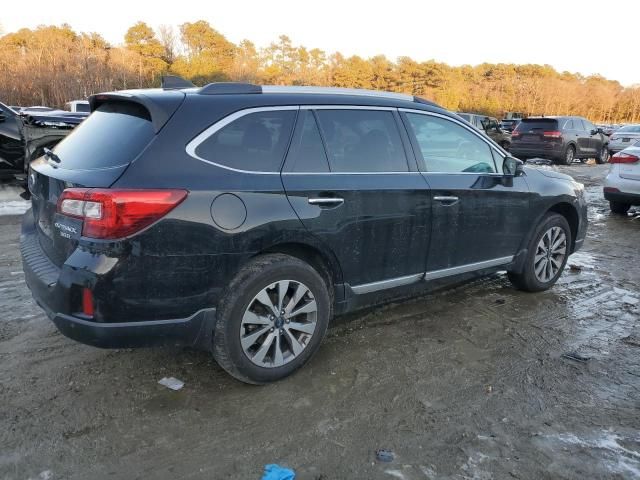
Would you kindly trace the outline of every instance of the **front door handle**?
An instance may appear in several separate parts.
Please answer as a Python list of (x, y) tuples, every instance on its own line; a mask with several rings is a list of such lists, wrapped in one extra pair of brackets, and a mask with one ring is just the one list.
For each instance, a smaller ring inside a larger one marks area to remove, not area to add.
[(456, 196), (434, 196), (432, 200), (442, 203), (446, 205), (452, 205), (458, 202), (459, 198)]
[(344, 203), (344, 199), (337, 197), (321, 197), (317, 198), (309, 198), (308, 203), (312, 205), (317, 205), (321, 207), (336, 207)]

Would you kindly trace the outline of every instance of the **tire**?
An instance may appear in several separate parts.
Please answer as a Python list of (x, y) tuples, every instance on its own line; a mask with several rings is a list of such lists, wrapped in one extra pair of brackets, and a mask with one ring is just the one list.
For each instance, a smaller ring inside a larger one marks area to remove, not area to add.
[(608, 162), (609, 160), (609, 151), (606, 145), (603, 145), (599, 152), (598, 153), (595, 160), (597, 164), (604, 164)]
[[(545, 215), (532, 235), (528, 245), (524, 266), (521, 273), (508, 272), (508, 278), (517, 289), (530, 292), (536, 292), (546, 290), (553, 286), (562, 273), (569, 256), (569, 250), (572, 243), (572, 236), (570, 227), (565, 217), (555, 213)], [(551, 254), (546, 254), (544, 247), (548, 244), (547, 240), (551, 240), (551, 246), (562, 240), (559, 231), (564, 235), (564, 252), (562, 256), (552, 253), (562, 251), (563, 243), (558, 244)], [(550, 263), (550, 268), (545, 267)], [(540, 265), (544, 265), (540, 271)]]
[(631, 205), (629, 204), (614, 201), (610, 201), (610, 209), (613, 213), (622, 215), (626, 215)]
[(572, 164), (575, 157), (575, 149), (576, 148), (571, 145), (569, 145), (566, 149), (561, 161), (562, 164), (567, 166)]
[[(332, 312), (332, 301), (327, 284), (320, 274), (309, 265), (301, 260), (284, 254), (268, 254), (254, 259), (241, 269), (228, 286), (217, 308), (218, 319), (215, 327), (213, 341), (213, 356), (221, 367), (238, 380), (252, 384), (264, 384), (283, 379), (305, 364), (318, 349), (325, 335)], [(279, 316), (275, 316), (279, 307), (278, 303), (282, 305)], [(281, 313), (288, 309), (293, 315)], [(271, 309), (264, 305), (271, 301)], [(294, 314), (304, 307), (303, 313)], [(264, 302), (258, 301), (258, 295)]]

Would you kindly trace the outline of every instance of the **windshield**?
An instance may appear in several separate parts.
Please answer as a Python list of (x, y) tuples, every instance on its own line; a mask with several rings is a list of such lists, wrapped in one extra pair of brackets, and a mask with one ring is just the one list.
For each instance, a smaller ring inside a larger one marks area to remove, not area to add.
[(138, 104), (127, 102), (110, 102), (102, 105), (95, 111), (67, 137), (55, 147), (54, 151), (61, 161), (60, 168), (69, 169), (96, 169), (111, 168), (128, 164), (137, 157), (154, 137), (154, 130), (147, 110)]

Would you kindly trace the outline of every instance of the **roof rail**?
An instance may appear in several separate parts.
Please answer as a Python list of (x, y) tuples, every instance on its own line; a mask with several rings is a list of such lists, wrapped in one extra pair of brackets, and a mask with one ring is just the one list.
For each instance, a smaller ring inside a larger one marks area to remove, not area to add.
[(226, 82), (218, 82), (216, 83), (211, 83), (199, 89), (197, 93), (210, 95), (223, 94), (302, 94), (362, 96), (398, 100), (423, 104), (442, 108), (435, 103), (422, 98), (406, 94), (373, 90), (332, 87), (298, 86), (286, 86), (268, 85), (262, 86), (248, 83)]
[(247, 83), (229, 82), (217, 82), (206, 85), (198, 90), (198, 93), (207, 95), (226, 94), (258, 94), (263, 92), (263, 88), (261, 86)]
[(161, 88), (166, 89), (172, 89), (191, 88), (196, 86), (193, 83), (179, 76), (171, 75), (166, 75), (161, 77)]
[(334, 87), (297, 86), (276, 86), (268, 85), (262, 87), (262, 93), (291, 94), (302, 94), (306, 93), (311, 94), (342, 95), (361, 96), (365, 96), (381, 98), (388, 98), (398, 100), (413, 101), (414, 97), (410, 95), (390, 92), (371, 90)]

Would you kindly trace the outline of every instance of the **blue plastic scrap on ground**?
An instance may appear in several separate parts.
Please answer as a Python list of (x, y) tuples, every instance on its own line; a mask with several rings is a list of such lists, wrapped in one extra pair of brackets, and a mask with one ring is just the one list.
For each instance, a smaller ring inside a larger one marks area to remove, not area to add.
[(261, 480), (295, 480), (295, 473), (292, 469), (285, 468), (275, 464), (270, 464), (265, 466), (265, 471), (263, 476)]

